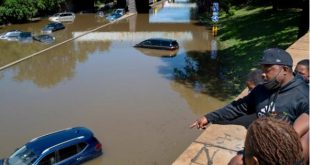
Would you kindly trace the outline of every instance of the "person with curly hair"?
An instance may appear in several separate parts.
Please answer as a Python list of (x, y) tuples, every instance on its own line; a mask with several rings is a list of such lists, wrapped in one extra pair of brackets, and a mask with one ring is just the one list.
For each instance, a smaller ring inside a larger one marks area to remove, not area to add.
[(270, 117), (264, 117), (256, 120), (249, 126), (246, 137), (245, 141), (244, 160), (244, 164), (249, 165), (301, 165), (305, 164), (303, 160), (302, 146), (300, 140), (299, 136), (292, 126), (288, 122)]

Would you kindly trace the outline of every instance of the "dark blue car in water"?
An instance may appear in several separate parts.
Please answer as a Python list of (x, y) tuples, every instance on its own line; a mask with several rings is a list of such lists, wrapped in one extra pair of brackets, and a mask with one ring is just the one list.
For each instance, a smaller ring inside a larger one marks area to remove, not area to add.
[(88, 129), (84, 127), (74, 127), (52, 133), (35, 138), (31, 140), (23, 146), (15, 151), (9, 158), (1, 160), (0, 165), (64, 165), (77, 165), (82, 163), (86, 161), (97, 157), (102, 155), (102, 146), (100, 142), (95, 138), (93, 133)]

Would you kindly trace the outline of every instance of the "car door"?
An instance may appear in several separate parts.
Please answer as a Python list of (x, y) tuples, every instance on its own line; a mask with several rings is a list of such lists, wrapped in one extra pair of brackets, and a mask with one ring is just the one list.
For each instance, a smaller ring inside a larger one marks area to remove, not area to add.
[(72, 165), (77, 164), (78, 161), (77, 158), (78, 149), (76, 145), (73, 145), (66, 147), (62, 149), (58, 150), (58, 160), (57, 165)]
[(51, 153), (43, 157), (37, 164), (38, 165), (52, 165), (56, 163), (57, 162), (56, 157), (56, 153), (54, 152)]
[(59, 15), (59, 21), (61, 22), (66, 21), (66, 15), (67, 14), (63, 13)]

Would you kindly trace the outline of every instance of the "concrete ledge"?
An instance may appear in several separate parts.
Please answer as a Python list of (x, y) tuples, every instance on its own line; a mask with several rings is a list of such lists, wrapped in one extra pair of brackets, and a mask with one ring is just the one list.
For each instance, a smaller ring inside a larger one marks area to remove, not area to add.
[(237, 151), (242, 150), (244, 145), (244, 141), (246, 134), (246, 130), (243, 126), (235, 125), (224, 125), (212, 124), (185, 150), (173, 164), (173, 165), (204, 164), (227, 164), (232, 157), (236, 155)]

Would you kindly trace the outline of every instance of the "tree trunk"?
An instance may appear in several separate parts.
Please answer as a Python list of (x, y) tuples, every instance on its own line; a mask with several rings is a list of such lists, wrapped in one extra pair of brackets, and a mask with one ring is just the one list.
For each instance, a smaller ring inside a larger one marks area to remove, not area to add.
[(302, 12), (300, 18), (299, 27), (298, 38), (301, 37), (308, 32), (309, 28), (309, 2), (308, 0), (304, 0), (302, 4)]

